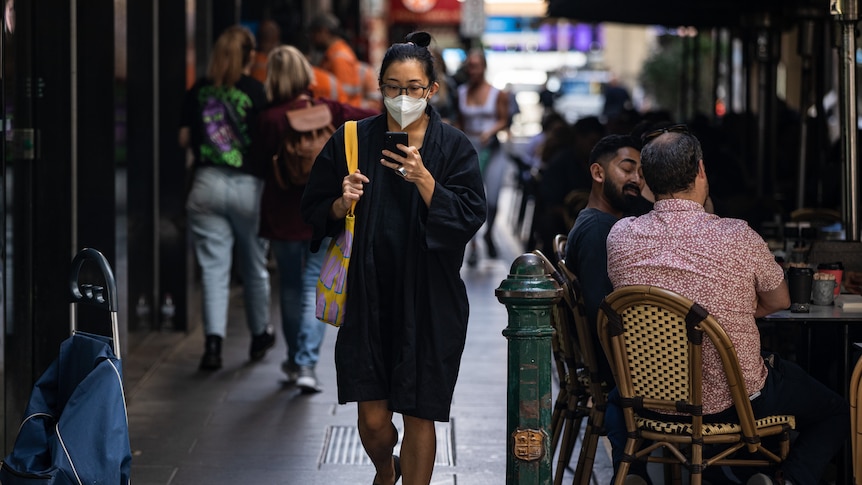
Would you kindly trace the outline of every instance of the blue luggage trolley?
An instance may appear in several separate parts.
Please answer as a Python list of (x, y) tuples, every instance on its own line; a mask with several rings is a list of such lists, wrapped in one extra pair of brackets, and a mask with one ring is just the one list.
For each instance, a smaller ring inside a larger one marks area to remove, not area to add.
[[(119, 348), (116, 283), (110, 265), (98, 250), (87, 248), (79, 252), (73, 259), (69, 282), (72, 302), (96, 306), (110, 312), (112, 337), (91, 334), (77, 330), (77, 307), (73, 310), (72, 335), (61, 344), (59, 355), (35, 384), (12, 451), (0, 465), (0, 484), (5, 485), (93, 485), (97, 484), (126, 485), (130, 483), (131, 454)], [(80, 269), (85, 262), (95, 263), (104, 275), (105, 287), (79, 283)]]

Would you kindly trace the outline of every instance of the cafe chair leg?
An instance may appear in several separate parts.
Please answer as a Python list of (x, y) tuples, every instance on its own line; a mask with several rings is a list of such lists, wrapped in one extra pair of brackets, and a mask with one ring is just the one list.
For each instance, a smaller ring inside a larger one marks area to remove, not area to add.
[(862, 407), (859, 406), (860, 400), (859, 394), (862, 390), (860, 383), (862, 380), (862, 358), (856, 362), (850, 381), (850, 387), (849, 400), (851, 411), (851, 441), (852, 467), (855, 485), (862, 485), (862, 429), (859, 428), (862, 426)]

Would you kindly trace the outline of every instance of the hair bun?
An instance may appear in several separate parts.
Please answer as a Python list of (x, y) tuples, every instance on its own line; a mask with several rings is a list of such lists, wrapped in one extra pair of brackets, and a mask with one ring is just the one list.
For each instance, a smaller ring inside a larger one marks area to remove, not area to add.
[(420, 32), (414, 32), (409, 34), (405, 37), (405, 41), (412, 43), (420, 47), (428, 47), (431, 42), (431, 35), (426, 32), (418, 31)]

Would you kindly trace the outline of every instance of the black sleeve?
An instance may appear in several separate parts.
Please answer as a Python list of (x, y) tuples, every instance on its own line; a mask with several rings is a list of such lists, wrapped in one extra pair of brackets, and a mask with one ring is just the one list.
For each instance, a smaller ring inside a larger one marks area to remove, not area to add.
[(447, 161), (432, 168), (428, 166), (437, 181), (424, 225), (426, 244), (430, 250), (456, 250), (463, 249), (485, 221), (487, 213), (487, 203), (477, 154), (471, 143), (463, 133), (451, 126), (438, 121), (439, 126), (444, 133), (436, 143), (437, 148), (435, 157)]

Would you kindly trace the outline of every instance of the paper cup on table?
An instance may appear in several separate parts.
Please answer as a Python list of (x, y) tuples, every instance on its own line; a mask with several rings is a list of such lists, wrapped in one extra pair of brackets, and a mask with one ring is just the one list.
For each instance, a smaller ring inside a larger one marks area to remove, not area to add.
[(812, 269), (807, 267), (790, 267), (787, 271), (787, 279), (791, 302), (790, 310), (794, 313), (806, 313), (810, 311), (810, 306), (812, 290), (813, 276), (814, 273)]
[(840, 292), (840, 288), (842, 283), (843, 273), (843, 264), (840, 262), (834, 262), (830, 263), (820, 263), (817, 267), (817, 273), (832, 274), (836, 284), (833, 290), (834, 296), (838, 296)]
[(831, 305), (835, 297), (834, 290), (836, 283), (834, 275), (820, 272), (814, 274), (812, 286), (812, 303), (820, 306)]

